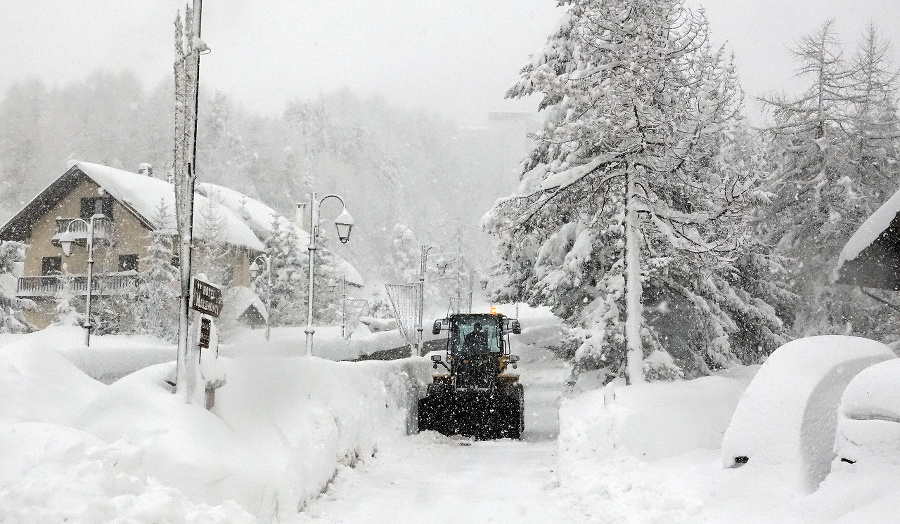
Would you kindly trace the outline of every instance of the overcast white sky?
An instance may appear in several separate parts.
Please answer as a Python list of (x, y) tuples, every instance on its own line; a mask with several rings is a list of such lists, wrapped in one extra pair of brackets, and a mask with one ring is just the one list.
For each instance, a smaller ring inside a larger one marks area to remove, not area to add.
[[(346, 85), (361, 93), (381, 91), (393, 102), (439, 110), (465, 124), (480, 124), (488, 110), (530, 108), (535, 104), (504, 101), (502, 96), (531, 52), (538, 49), (557, 24), (562, 13), (554, 0), (264, 0), (205, 0), (202, 35), (213, 51), (202, 60), (201, 81), (207, 88), (222, 90), (250, 109), (278, 115), (286, 101), (296, 96), (308, 97)], [(0, 0), (0, 90), (16, 79), (37, 75), (53, 86), (82, 78), (96, 68), (132, 69), (150, 85), (171, 76), (173, 22), (176, 11), (184, 6), (184, 0)], [(900, 0), (689, 0), (690, 4), (706, 6), (715, 38), (734, 50), (743, 85), (751, 97), (789, 86), (794, 69), (788, 47), (829, 18), (835, 18), (843, 40), (853, 40), (871, 20), (896, 44), (900, 46)]]

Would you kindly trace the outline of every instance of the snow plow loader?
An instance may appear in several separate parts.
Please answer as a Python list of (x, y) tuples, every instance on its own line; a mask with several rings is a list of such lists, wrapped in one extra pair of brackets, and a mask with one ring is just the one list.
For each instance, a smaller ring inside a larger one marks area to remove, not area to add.
[(434, 322), (433, 334), (448, 333), (445, 363), (440, 354), (431, 356), (434, 370), (443, 365), (446, 373), (435, 375), (426, 395), (418, 401), (419, 431), (434, 430), (446, 435), (458, 434), (482, 439), (503, 438), (519, 439), (524, 429), (524, 392), (518, 376), (506, 373), (508, 365), (516, 369), (519, 356), (510, 354), (509, 333), (518, 334), (522, 332), (518, 320), (499, 314), (470, 314), (453, 314)]

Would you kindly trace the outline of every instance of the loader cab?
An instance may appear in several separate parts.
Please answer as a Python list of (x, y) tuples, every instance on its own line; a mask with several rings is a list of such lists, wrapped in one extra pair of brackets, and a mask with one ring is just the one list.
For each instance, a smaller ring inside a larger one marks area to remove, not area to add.
[[(441, 362), (450, 372), (455, 387), (460, 388), (491, 389), (495, 386), (497, 378), (506, 368), (508, 364), (516, 367), (517, 356), (510, 356), (507, 334), (522, 332), (518, 321), (499, 314), (457, 314), (435, 321), (433, 333), (437, 334), (444, 330), (449, 331), (447, 346), (447, 358), (449, 366)], [(439, 364), (439, 360), (435, 360), (435, 368)]]

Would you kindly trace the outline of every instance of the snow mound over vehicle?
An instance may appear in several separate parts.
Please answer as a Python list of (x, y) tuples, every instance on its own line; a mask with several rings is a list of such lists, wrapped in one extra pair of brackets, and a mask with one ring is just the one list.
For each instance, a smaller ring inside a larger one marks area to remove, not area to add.
[(855, 463), (861, 461), (870, 461), (900, 464), (900, 377), (900, 359), (893, 359), (869, 367), (854, 377), (845, 390), (841, 400), (835, 444), (835, 450), (839, 458)]
[(884, 522), (887, 515), (894, 515), (896, 506), (900, 501), (900, 492), (897, 488), (897, 480), (900, 476), (900, 401), (897, 394), (900, 389), (900, 359), (891, 359), (866, 368), (852, 379), (843, 393), (839, 410), (834, 448), (836, 455), (831, 472), (808, 503), (825, 517), (831, 519), (842, 516), (842, 522)]
[[(0, 346), (0, 443), (0, 522), (106, 522), (122, 518), (129, 521), (152, 522), (200, 521), (209, 522), (250, 522), (254, 518), (234, 503), (213, 507), (192, 502), (178, 490), (166, 486), (149, 476), (143, 465), (143, 449), (120, 440), (109, 442), (77, 426), (77, 421), (108, 393), (108, 387), (87, 376), (65, 358), (35, 338)], [(132, 404), (124, 413), (130, 416), (141, 416)]]
[(735, 488), (746, 483), (748, 476), (759, 475), (767, 477), (769, 485), (806, 493), (813, 492), (828, 473), (832, 459), (838, 407), (842, 393), (851, 379), (864, 369), (876, 363), (895, 358), (894, 354), (885, 344), (858, 337), (827, 335), (799, 339), (781, 346), (766, 360), (740, 400), (724, 437), (721, 456), (725, 468), (741, 467), (739, 471), (733, 473)]
[(59, 354), (31, 340), (25, 340), (0, 347), (0, 399), (0, 419), (67, 424), (72, 422), (78, 415), (104, 388), (102, 384), (90, 378)]

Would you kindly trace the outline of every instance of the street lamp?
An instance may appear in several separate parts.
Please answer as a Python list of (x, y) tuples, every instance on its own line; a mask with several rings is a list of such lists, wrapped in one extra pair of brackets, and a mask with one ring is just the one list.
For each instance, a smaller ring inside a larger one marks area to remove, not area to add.
[(270, 339), (270, 323), (271, 309), (272, 287), (271, 255), (261, 255), (256, 257), (249, 267), (250, 274), (252, 278), (256, 278), (260, 274), (261, 268), (259, 261), (262, 260), (265, 265), (265, 270), (267, 274), (267, 279), (266, 322), (266, 330), (265, 337), (267, 341)]
[(89, 347), (92, 327), (91, 320), (91, 305), (92, 291), (93, 255), (94, 225), (95, 219), (101, 218), (105, 218), (104, 214), (96, 213), (87, 221), (81, 218), (75, 218), (70, 221), (64, 231), (59, 237), (59, 241), (63, 251), (67, 257), (71, 255), (73, 244), (77, 238), (72, 230), (72, 225), (77, 222), (83, 223), (87, 228), (87, 234), (86, 243), (88, 260), (86, 301), (85, 326), (85, 345)]
[(310, 219), (309, 244), (308, 248), (309, 254), (308, 317), (307, 326), (305, 330), (306, 336), (306, 350), (307, 356), (312, 356), (313, 337), (315, 330), (313, 326), (314, 271), (314, 254), (317, 248), (316, 241), (319, 231), (318, 221), (319, 217), (319, 208), (324, 201), (330, 198), (337, 198), (343, 207), (342, 212), (335, 221), (339, 239), (343, 243), (347, 243), (354, 223), (341, 196), (333, 194), (326, 195), (321, 200), (317, 200), (315, 191), (310, 196)]

